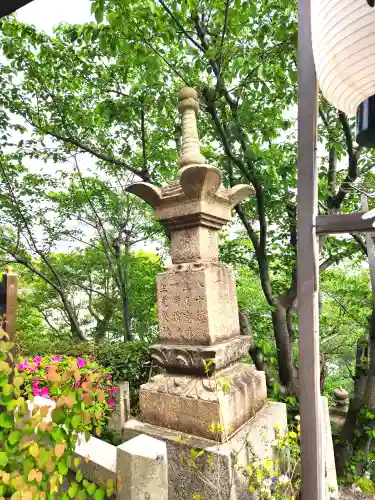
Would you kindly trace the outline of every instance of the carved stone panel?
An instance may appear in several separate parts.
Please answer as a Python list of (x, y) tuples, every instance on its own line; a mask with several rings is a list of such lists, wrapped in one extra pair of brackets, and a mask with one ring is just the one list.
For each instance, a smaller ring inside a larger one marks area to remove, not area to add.
[(171, 235), (172, 243), (172, 252), (171, 256), (174, 263), (198, 262), (209, 262), (218, 261), (218, 253), (217, 230), (204, 227), (192, 227), (183, 229), (172, 231)]
[(188, 267), (182, 265), (180, 266), (174, 266), (166, 272), (162, 273), (157, 276), (157, 290), (158, 312), (161, 335), (162, 340), (172, 343), (187, 344), (209, 345), (208, 306), (207, 307), (205, 270), (201, 265)]
[[(140, 396), (140, 406), (143, 420), (149, 423), (202, 437), (224, 441), (228, 437), (233, 434), (265, 404), (267, 399), (267, 392), (264, 372), (257, 372), (253, 365), (237, 364), (219, 372), (216, 376), (207, 378), (164, 374), (153, 377), (150, 382), (141, 387)], [(219, 424), (225, 429), (224, 433), (214, 434), (212, 424)]]
[(207, 294), (210, 338), (211, 344), (239, 335), (240, 331), (239, 324), (238, 309), (235, 280), (233, 272), (231, 268), (223, 264), (208, 267), (206, 275), (207, 283)]
[(163, 343), (199, 345), (212, 345), (221, 341), (229, 339), (240, 335), (235, 284), (232, 271), (225, 265), (218, 263), (205, 264), (201, 263), (176, 265), (157, 276), (158, 315)]
[(251, 338), (247, 336), (242, 335), (240, 336), (212, 346), (198, 346), (165, 344), (159, 344), (152, 346), (151, 353), (153, 362), (157, 365), (162, 366), (171, 371), (183, 373), (190, 373), (198, 375), (205, 375), (207, 370), (210, 373), (219, 369), (224, 368), (238, 360), (247, 356)]

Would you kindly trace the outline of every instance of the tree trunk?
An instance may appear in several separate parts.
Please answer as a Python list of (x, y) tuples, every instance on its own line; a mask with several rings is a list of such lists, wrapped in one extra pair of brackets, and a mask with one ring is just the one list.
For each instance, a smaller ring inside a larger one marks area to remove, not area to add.
[(345, 464), (352, 457), (354, 450), (353, 445), (358, 416), (363, 403), (363, 397), (366, 390), (367, 380), (367, 366), (363, 359), (368, 350), (367, 336), (363, 336), (357, 341), (356, 358), (356, 362), (354, 380), (354, 392), (353, 396), (350, 400), (347, 416), (335, 448), (336, 467), (338, 476), (342, 478), (345, 474)]
[(63, 290), (59, 290), (58, 293), (60, 296), (67, 314), (70, 326), (71, 331), (73, 338), (77, 338), (82, 341), (86, 341), (87, 340), (80, 327), (78, 319), (72, 306), (70, 302), (66, 296)]
[(284, 386), (288, 395), (298, 396), (298, 372), (294, 363), (293, 346), (293, 340), (290, 335), (287, 318), (287, 308), (281, 304), (281, 300), (277, 300), (276, 306), (272, 313), (272, 320), (276, 343), (280, 382), (282, 386)]

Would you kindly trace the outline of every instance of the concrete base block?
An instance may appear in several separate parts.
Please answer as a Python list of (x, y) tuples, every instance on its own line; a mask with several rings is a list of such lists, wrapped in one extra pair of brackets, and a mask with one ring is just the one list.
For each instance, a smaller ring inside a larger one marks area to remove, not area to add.
[(117, 448), (117, 500), (168, 500), (168, 467), (166, 443), (143, 434), (141, 434), (136, 437), (126, 442)]
[(271, 402), (265, 406), (250, 420), (243, 425), (230, 439), (223, 443), (218, 443), (213, 440), (198, 437), (134, 420), (125, 423), (123, 437), (125, 441), (129, 440), (141, 434), (145, 434), (165, 442), (167, 446), (168, 462), (168, 475), (169, 495), (168, 500), (190, 500), (199, 496), (212, 500), (244, 500), (252, 498), (246, 487), (246, 481), (241, 471), (250, 461), (249, 447), (262, 460), (273, 457), (272, 441), (275, 437), (274, 425), (278, 424), (281, 432), (285, 432), (287, 428), (287, 417), (286, 406), (282, 403), (275, 403)]
[(76, 447), (74, 456), (80, 458), (80, 469), (86, 479), (104, 488), (108, 488), (108, 480), (112, 481), (113, 485), (116, 486), (116, 477), (117, 459), (116, 455), (117, 451), (116, 447), (112, 445), (94, 437), (92, 437), (86, 442), (83, 437), (81, 441)]

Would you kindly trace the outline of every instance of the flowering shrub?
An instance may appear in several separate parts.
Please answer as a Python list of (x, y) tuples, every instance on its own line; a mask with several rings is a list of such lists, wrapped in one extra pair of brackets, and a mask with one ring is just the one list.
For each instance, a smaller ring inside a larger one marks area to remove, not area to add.
[(274, 451), (274, 458), (266, 460), (262, 462), (250, 451), (251, 461), (244, 473), (248, 480), (248, 488), (251, 493), (256, 492), (258, 500), (274, 499), (277, 500), (283, 500), (287, 499), (294, 500), (299, 493), (300, 487), (300, 447), (299, 443), (300, 429), (299, 424), (291, 427), (291, 429), (285, 436), (281, 435), (280, 431), (277, 425), (275, 427), (275, 439), (272, 444)]
[[(55, 400), (58, 405), (66, 398), (72, 399), (74, 406), (80, 407), (82, 400), (85, 406), (85, 411), (95, 415), (95, 421), (96, 434), (100, 435), (102, 430), (106, 425), (108, 415), (115, 406), (115, 398), (118, 387), (112, 384), (112, 376), (109, 371), (93, 361), (82, 358), (75, 358), (67, 356), (56, 355), (44, 357), (38, 356), (32, 359), (25, 359), (17, 365), (18, 372), (24, 375), (23, 391), (28, 397), (39, 396)], [(90, 425), (86, 424), (87, 431), (91, 431)], [(74, 428), (77, 420), (74, 420), (71, 424)]]
[[(89, 437), (92, 429), (100, 430), (105, 411), (109, 408), (108, 400), (112, 395), (111, 380), (106, 371), (86, 360), (76, 360), (72, 358), (45, 358), (22, 361), (15, 370), (10, 366), (8, 354), (13, 346), (5, 332), (0, 329), (0, 499), (25, 500), (51, 500), (55, 499), (100, 500), (113, 495), (114, 489), (113, 482), (109, 481), (105, 489), (85, 480), (79, 468), (80, 458), (74, 458), (74, 451), (81, 436)], [(56, 407), (52, 412), (52, 419), (45, 418), (50, 408), (35, 406), (31, 413), (27, 406), (27, 399), (34, 394), (47, 395), (56, 400)], [(75, 480), (68, 475), (69, 471), (75, 471)]]
[[(113, 376), (114, 381), (117, 383), (124, 381), (129, 382), (130, 386), (131, 403), (134, 408), (138, 404), (139, 390), (140, 386), (148, 381), (152, 365), (151, 360), (150, 346), (148, 342), (141, 340), (136, 340), (128, 342), (105, 342), (98, 344), (93, 344), (90, 342), (74, 343), (57, 341), (50, 341), (47, 343), (38, 343), (35, 345), (19, 345), (20, 350), (30, 356), (34, 357), (38, 355), (46, 356), (56, 354), (73, 356), (74, 357), (94, 360), (101, 365), (109, 369)], [(158, 369), (153, 366), (153, 374)]]

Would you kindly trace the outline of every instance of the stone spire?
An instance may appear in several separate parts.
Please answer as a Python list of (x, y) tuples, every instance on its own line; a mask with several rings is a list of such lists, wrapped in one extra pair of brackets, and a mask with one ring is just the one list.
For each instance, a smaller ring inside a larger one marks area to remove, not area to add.
[(200, 148), (197, 128), (196, 119), (199, 109), (199, 105), (197, 92), (194, 89), (187, 87), (180, 90), (178, 109), (181, 115), (182, 135), (182, 143), (179, 162), (180, 168), (190, 165), (197, 164), (205, 164), (206, 160), (200, 152)]
[[(126, 189), (137, 195), (154, 207), (156, 219), (165, 225), (171, 234), (172, 266), (157, 276), (158, 315), (160, 328), (160, 342), (152, 347), (152, 358), (155, 363), (165, 368), (167, 372), (152, 378), (140, 391), (140, 406), (144, 421), (192, 434), (210, 438), (210, 423), (220, 422), (229, 434), (233, 433), (263, 405), (266, 399), (266, 387), (264, 374), (256, 371), (253, 366), (236, 363), (240, 359), (247, 356), (250, 338), (240, 333), (235, 282), (232, 269), (219, 261), (217, 236), (221, 227), (231, 220), (233, 207), (252, 194), (254, 189), (247, 185), (238, 185), (228, 189), (221, 185), (221, 171), (215, 167), (207, 164), (200, 152), (196, 120), (198, 109), (197, 93), (193, 89), (185, 88), (180, 91), (179, 106), (182, 122), (182, 145), (180, 157), (179, 179), (163, 189), (147, 183), (136, 183)], [(234, 389), (227, 395), (216, 388), (216, 376), (210, 376), (212, 372), (225, 379), (231, 380)]]

